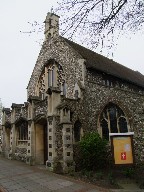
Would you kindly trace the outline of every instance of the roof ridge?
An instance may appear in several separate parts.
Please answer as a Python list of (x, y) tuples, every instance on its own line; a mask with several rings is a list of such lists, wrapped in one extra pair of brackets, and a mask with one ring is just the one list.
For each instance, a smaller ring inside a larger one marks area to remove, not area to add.
[(108, 74), (116, 77), (126, 81), (128, 82), (144, 88), (144, 75), (143, 75), (139, 72), (137, 72), (132, 69), (128, 68), (128, 67), (121, 64), (100, 54), (81, 45), (80, 45), (77, 43), (63, 37), (62, 38), (76, 51), (86, 60), (86, 64), (87, 68), (92, 68), (96, 70), (101, 71)]
[(108, 59), (108, 60), (113, 62), (123, 67), (133, 71), (135, 72), (139, 72), (140, 73), (139, 71), (136, 71), (120, 63), (119, 63), (116, 61), (105, 56), (90, 49), (84, 46), (79, 44), (64, 37), (61, 38), (63, 38), (67, 41), (68, 41), (81, 47), (87, 50), (92, 52), (93, 53), (98, 55), (106, 59)]

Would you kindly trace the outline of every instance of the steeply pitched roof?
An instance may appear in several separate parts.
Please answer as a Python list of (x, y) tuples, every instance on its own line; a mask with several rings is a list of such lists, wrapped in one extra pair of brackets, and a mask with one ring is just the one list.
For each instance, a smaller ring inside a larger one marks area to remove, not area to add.
[(65, 38), (63, 39), (76, 51), (86, 60), (86, 64), (87, 68), (91, 68), (97, 70), (111, 75), (127, 81), (134, 84), (144, 88), (144, 74), (143, 76), (140, 72), (132, 70), (112, 60), (86, 48)]

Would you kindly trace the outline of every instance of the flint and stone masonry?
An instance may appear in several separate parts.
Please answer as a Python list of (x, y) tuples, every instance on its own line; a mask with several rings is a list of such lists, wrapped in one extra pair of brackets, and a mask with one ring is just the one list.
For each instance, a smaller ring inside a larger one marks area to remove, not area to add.
[(81, 138), (86, 132), (97, 131), (101, 137), (109, 140), (109, 133), (126, 132), (134, 132), (134, 151), (136, 162), (144, 161), (144, 76), (138, 72), (134, 71), (119, 64), (107, 58), (81, 46), (59, 35), (59, 17), (53, 13), (48, 13), (45, 22), (45, 38), (27, 87), (27, 101), (23, 104), (17, 104), (13, 103), (11, 108), (3, 108), (2, 135), (2, 147), (1, 151), (7, 159), (15, 159), (23, 161), (30, 165), (41, 164), (46, 164), (47, 168), (53, 171), (67, 172), (75, 168), (74, 155), (74, 147)]

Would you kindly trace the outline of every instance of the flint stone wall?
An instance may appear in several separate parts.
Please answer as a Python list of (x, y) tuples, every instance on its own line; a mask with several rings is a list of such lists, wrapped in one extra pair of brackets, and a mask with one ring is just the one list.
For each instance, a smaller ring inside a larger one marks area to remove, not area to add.
[(11, 120), (11, 113), (7, 113), (9, 114), (5, 114), (5, 122), (9, 122), (10, 124)]
[(34, 113), (34, 117), (38, 116), (39, 115), (46, 115), (47, 114), (47, 110), (48, 106), (47, 103), (47, 99), (40, 101), (36, 103), (35, 102)]
[(83, 90), (83, 99), (74, 100), (68, 99), (63, 100), (63, 104), (65, 102), (70, 110), (71, 110), (72, 114), (71, 121), (74, 126), (75, 121), (79, 119), (82, 124), (82, 128), (84, 132), (95, 131), (99, 128), (98, 124), (99, 116), (104, 108), (109, 102), (113, 102), (113, 103), (118, 105), (124, 112), (127, 118), (128, 124), (128, 128), (130, 132), (134, 132), (134, 149), (136, 160), (136, 162), (140, 161), (144, 161), (144, 104), (143, 106), (144, 100), (144, 90), (136, 86), (130, 84), (126, 82), (118, 81), (118, 79), (113, 79), (113, 86), (107, 86), (104, 82), (103, 75), (98, 72), (92, 72), (88, 69), (85, 84), (85, 90)]
[(65, 76), (65, 79), (68, 86), (67, 89), (67, 94), (68, 98), (72, 98), (73, 96), (73, 91), (76, 80), (83, 81), (82, 72), (82, 68), (79, 63), (79, 59), (82, 59), (80, 55), (79, 55), (66, 43), (62, 37), (57, 37), (59, 38), (48, 40), (50, 41), (47, 40), (44, 42), (33, 71), (28, 85), (28, 90), (27, 94), (29, 98), (30, 95), (35, 96), (35, 90), (36, 84), (39, 78), (41, 73), (44, 66), (50, 59), (54, 59), (61, 65), (62, 65)]
[(115, 81), (114, 85), (112, 86), (103, 85), (103, 76), (98, 74), (88, 71), (87, 76), (87, 80), (85, 86), (85, 104), (84, 102), (85, 110), (85, 122), (87, 122), (86, 126), (87, 130), (97, 130), (98, 126), (98, 119), (101, 112), (107, 103), (112, 102), (118, 105), (124, 112), (127, 118), (128, 122), (128, 130), (134, 132), (134, 145), (136, 161), (140, 160), (144, 162), (144, 104), (144, 90), (135, 86), (125, 82), (119, 81), (116, 79), (112, 80)]
[(16, 110), (15, 108), (15, 121), (19, 119), (20, 119), (21, 115), (21, 108), (17, 108)]
[(21, 116), (26, 119), (28, 119), (28, 107), (22, 107), (21, 110)]

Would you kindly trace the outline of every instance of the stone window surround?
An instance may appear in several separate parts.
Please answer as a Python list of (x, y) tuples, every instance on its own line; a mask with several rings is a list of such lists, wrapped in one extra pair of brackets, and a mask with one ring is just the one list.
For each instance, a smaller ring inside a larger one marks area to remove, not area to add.
[(65, 76), (61, 65), (56, 62), (55, 60), (51, 59), (44, 65), (44, 67), (41, 72), (41, 76), (40, 74), (35, 91), (35, 95), (41, 97), (41, 99), (45, 99), (46, 93), (48, 89), (48, 88), (55, 87), (59, 87), (61, 91), (61, 95), (66, 96), (67, 92), (67, 85), (65, 80)]
[[(125, 118), (127, 125), (127, 132), (129, 132), (129, 123), (128, 118), (125, 114), (122, 109), (119, 105), (112, 102), (108, 102), (103, 109), (99, 115), (98, 122), (98, 131), (101, 136), (102, 137), (103, 137), (102, 132), (102, 128), (100, 124), (100, 117), (104, 110), (106, 106), (107, 106), (111, 103), (121, 109), (124, 114), (125, 115), (121, 116), (121, 117)], [(108, 125), (109, 133), (113, 133), (110, 131), (110, 124), (108, 121)], [(120, 132), (119, 126), (117, 123), (118, 128), (117, 126), (118, 132), (119, 134)], [(109, 122), (109, 119), (108, 120)]]
[(19, 121), (16, 125), (16, 145), (19, 146), (26, 146), (28, 142), (28, 125), (27, 121), (24, 120), (20, 123)]

